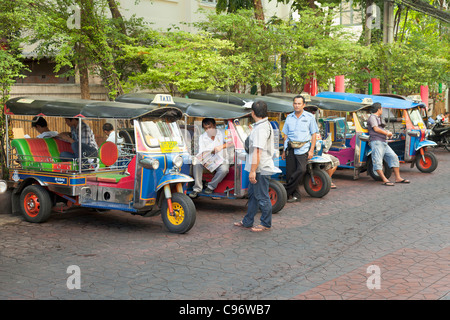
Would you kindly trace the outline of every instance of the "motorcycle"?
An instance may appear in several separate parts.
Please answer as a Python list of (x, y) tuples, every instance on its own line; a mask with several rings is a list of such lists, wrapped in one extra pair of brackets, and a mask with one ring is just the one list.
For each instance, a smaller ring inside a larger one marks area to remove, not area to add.
[(428, 131), (427, 134), (427, 139), (431, 141), (434, 141), (437, 145), (437, 147), (441, 147), (445, 148), (449, 153), (450, 151), (450, 125), (444, 125), (441, 120), (437, 120), (431, 127)]

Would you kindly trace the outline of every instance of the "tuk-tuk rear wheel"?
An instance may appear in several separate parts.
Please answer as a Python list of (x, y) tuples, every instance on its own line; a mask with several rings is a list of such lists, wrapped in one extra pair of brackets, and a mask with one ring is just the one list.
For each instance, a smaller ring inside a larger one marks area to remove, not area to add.
[(282, 210), (283, 208), (287, 202), (287, 195), (286, 190), (282, 184), (278, 181), (274, 180), (270, 180), (269, 183), (269, 196), (271, 201), (272, 207), (272, 214), (275, 214)]
[(41, 223), (47, 221), (51, 215), (52, 203), (50, 196), (47, 190), (39, 185), (29, 185), (23, 189), (20, 195), (20, 208), (23, 215), (25, 219), (29, 222), (37, 223)]
[(170, 214), (170, 211), (168, 206), (167, 199), (163, 199), (161, 207), (161, 213), (163, 221), (167, 229), (171, 232), (180, 234), (185, 233), (191, 229), (195, 223), (196, 217), (196, 211), (195, 206), (192, 200), (188, 196), (183, 193), (173, 193), (171, 199), (172, 203), (173, 215)]
[[(370, 176), (376, 181), (382, 181), (381, 177), (378, 174), (373, 168), (373, 165), (371, 157), (369, 157), (367, 161), (367, 170)], [(389, 179), (392, 174), (392, 168), (389, 167), (386, 161), (383, 160), (383, 172), (386, 178)]]

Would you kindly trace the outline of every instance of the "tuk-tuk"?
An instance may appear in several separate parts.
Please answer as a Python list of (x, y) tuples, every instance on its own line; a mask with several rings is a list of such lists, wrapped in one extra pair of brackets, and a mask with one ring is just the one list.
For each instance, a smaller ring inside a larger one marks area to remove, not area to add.
[(67, 208), (78, 207), (93, 208), (97, 210), (119, 210), (143, 216), (153, 216), (161, 213), (164, 224), (171, 233), (185, 233), (194, 226), (196, 218), (196, 210), (192, 201), (186, 194), (187, 183), (194, 181), (189, 175), (189, 155), (185, 141), (177, 122), (182, 116), (182, 111), (172, 105), (171, 96), (159, 96), (155, 104), (145, 105), (103, 101), (96, 101), (76, 99), (50, 98), (39, 96), (14, 98), (5, 103), (6, 124), (23, 120), (24, 116), (35, 116), (79, 119), (78, 124), (78, 136), (82, 136), (81, 128), (84, 121), (115, 121), (132, 124), (129, 128), (115, 129), (129, 135), (129, 146), (121, 145), (108, 141), (100, 146), (96, 155), (88, 155), (82, 151), (81, 143), (78, 142), (79, 158), (61, 158), (62, 151), (74, 151), (70, 143), (56, 138), (26, 138), (7, 141), (7, 154), (9, 173), (8, 187), (12, 188), (12, 207), (14, 213), (20, 212), (28, 222), (44, 222), (50, 217), (52, 209), (57, 203), (64, 203)]
[[(212, 155), (208, 157), (199, 157), (198, 140), (203, 131), (201, 119), (212, 118), (216, 120), (216, 129), (220, 130), (228, 145), (224, 157), (220, 161), (225, 160), (230, 165), (228, 173), (215, 189), (213, 193), (198, 192), (198, 196), (219, 199), (225, 198), (232, 199), (239, 199), (247, 197), (249, 182), (248, 172), (244, 170), (246, 159), (246, 153), (244, 147), (245, 140), (251, 129), (252, 120), (249, 110), (235, 105), (217, 102), (173, 97), (174, 105), (184, 112), (185, 117), (180, 126), (188, 137), (187, 141), (191, 141), (191, 157), (192, 171), (194, 165), (201, 162), (205, 169), (203, 175), (203, 185), (205, 186), (214, 178), (212, 173), (217, 167), (216, 157)], [(274, 178), (269, 181), (269, 193), (272, 204), (272, 213), (277, 213), (286, 205), (287, 197), (284, 186)], [(123, 101), (146, 104), (152, 100), (154, 95), (149, 93), (131, 93), (117, 97), (116, 101), (123, 102)], [(193, 191), (191, 183), (188, 187), (187, 195)], [(276, 138), (274, 143), (279, 144)]]
[[(257, 100), (262, 100), (267, 104), (269, 116), (273, 129), (280, 131), (280, 139), (279, 149), (282, 150), (283, 146), (281, 132), (286, 116), (294, 111), (292, 100), (288, 101), (279, 97), (259, 96), (248, 94), (231, 93), (210, 91), (192, 91), (187, 93), (188, 98), (223, 102), (241, 106), (245, 108), (250, 108), (253, 102)], [(316, 144), (316, 153), (313, 158), (308, 160), (307, 171), (303, 178), (302, 184), (304, 185), (305, 189), (310, 196), (320, 198), (328, 194), (331, 188), (331, 179), (326, 171), (322, 169), (331, 161), (329, 159), (322, 157), (320, 151), (323, 148), (319, 140)], [(286, 181), (286, 161), (279, 158), (278, 161), (279, 168), (283, 172), (272, 177), (281, 181)]]
[[(437, 146), (436, 142), (426, 140), (426, 128), (419, 110), (426, 106), (422, 103), (409, 100), (393, 95), (384, 94), (376, 95), (350, 94), (331, 92), (322, 92), (317, 96), (327, 97), (352, 101), (370, 98), (374, 102), (380, 103), (383, 109), (383, 119), (386, 124), (386, 128), (395, 134), (387, 142), (396, 153), (400, 161), (406, 163), (410, 163), (412, 168), (415, 164), (420, 171), (426, 173), (431, 173), (437, 168), (438, 162), (437, 158), (428, 148)], [(355, 121), (361, 129), (366, 130), (367, 126), (366, 121), (369, 115), (358, 112)]]

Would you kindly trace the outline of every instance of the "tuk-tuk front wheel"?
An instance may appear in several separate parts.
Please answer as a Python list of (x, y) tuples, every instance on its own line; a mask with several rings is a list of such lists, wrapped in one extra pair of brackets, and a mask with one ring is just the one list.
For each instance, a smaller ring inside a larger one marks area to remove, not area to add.
[(29, 185), (23, 189), (20, 195), (20, 208), (25, 220), (35, 223), (41, 223), (47, 221), (51, 215), (52, 203), (50, 196), (47, 190), (39, 185)]
[[(371, 157), (369, 157), (367, 161), (367, 170), (370, 176), (376, 181), (382, 181), (381, 177), (378, 174), (374, 169), (373, 167), (373, 163)], [(392, 168), (389, 167), (386, 161), (383, 160), (383, 172), (386, 178), (389, 179), (392, 174)]]
[(419, 153), (416, 154), (416, 165), (419, 171), (423, 172), (424, 173), (430, 173), (434, 171), (437, 167), (438, 163), (438, 161), (436, 157), (432, 152), (426, 151), (425, 151), (423, 156)]
[(171, 198), (173, 213), (171, 214), (168, 206), (167, 199), (164, 199), (161, 207), (161, 211), (162, 219), (167, 229), (171, 232), (180, 234), (185, 233), (191, 229), (195, 223), (196, 217), (196, 211), (195, 206), (192, 200), (188, 196), (183, 193), (173, 193)]
[(270, 180), (269, 183), (269, 196), (271, 201), (272, 207), (272, 214), (275, 214), (282, 210), (287, 202), (287, 195), (285, 187), (278, 181), (274, 180)]
[(304, 185), (305, 189), (309, 195), (316, 198), (320, 198), (326, 195), (330, 191), (331, 187), (331, 179), (328, 174), (328, 173), (321, 169), (315, 168), (312, 172), (314, 179), (314, 184), (311, 177), (311, 172), (305, 173)]

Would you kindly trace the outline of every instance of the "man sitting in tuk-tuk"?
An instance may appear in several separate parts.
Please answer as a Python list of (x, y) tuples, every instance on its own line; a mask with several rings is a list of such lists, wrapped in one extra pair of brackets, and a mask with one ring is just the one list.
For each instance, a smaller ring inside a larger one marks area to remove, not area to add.
[(78, 144), (81, 140), (81, 152), (83, 157), (97, 157), (98, 153), (98, 146), (96, 142), (94, 133), (87, 123), (83, 121), (81, 128), (81, 137), (78, 137), (78, 128), (79, 118), (65, 118), (65, 122), (70, 128), (72, 132), (64, 132), (59, 134), (58, 137), (62, 140), (71, 143), (72, 151), (74, 152), (61, 152), (60, 157), (68, 159), (79, 158), (79, 153)]
[(196, 198), (203, 188), (202, 179), (204, 167), (208, 169), (210, 172), (215, 171), (214, 176), (205, 189), (204, 192), (211, 195), (217, 186), (225, 177), (229, 171), (229, 166), (227, 158), (224, 154), (224, 150), (227, 146), (224, 135), (221, 131), (216, 129), (216, 121), (212, 118), (206, 118), (202, 120), (202, 127), (205, 131), (199, 138), (199, 151), (196, 157), (199, 162), (193, 166), (193, 175), (195, 182), (193, 190), (189, 195), (192, 198)]
[(50, 138), (54, 137), (58, 135), (58, 131), (51, 131), (48, 127), (47, 120), (46, 122), (45, 118), (39, 116), (35, 116), (32, 120), (32, 127), (36, 129), (37, 132), (38, 130), (39, 136), (38, 134), (37, 138)]

